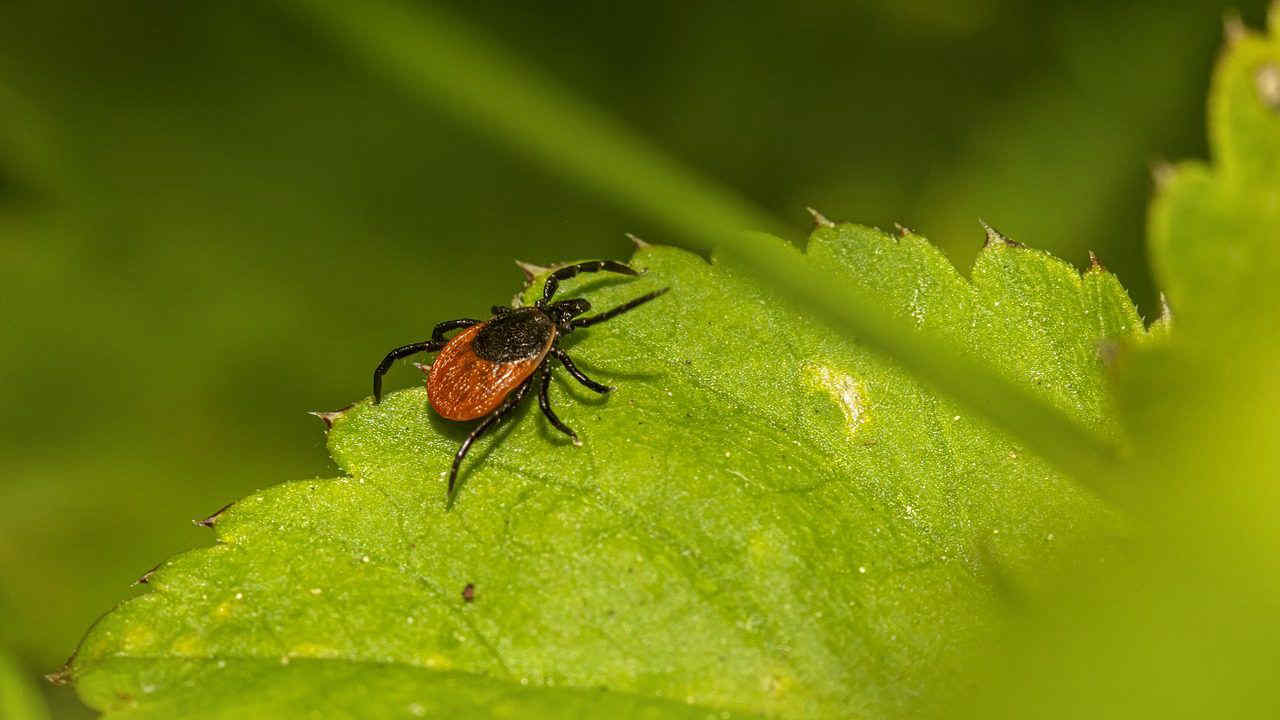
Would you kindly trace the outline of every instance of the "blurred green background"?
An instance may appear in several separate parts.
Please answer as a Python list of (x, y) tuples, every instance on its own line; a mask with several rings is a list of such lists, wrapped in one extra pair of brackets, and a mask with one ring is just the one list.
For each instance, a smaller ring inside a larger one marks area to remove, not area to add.
[[(628, 255), (627, 230), (664, 243), (653, 222), (513, 154), (463, 122), (402, 95), (273, 3), (9, 1), (0, 6), (0, 301), (5, 309), (0, 408), (0, 643), (33, 678), (60, 665), (92, 620), (131, 592), (128, 585), (155, 562), (210, 538), (189, 522), (248, 492), (285, 480), (334, 473), (322, 445), (321, 425), (302, 411), (340, 407), (368, 393), (369, 372), (386, 348), (423, 337), (435, 320), (477, 314), (511, 297), (521, 281), (512, 257), (538, 262)], [(838, 219), (911, 226), (942, 246), (963, 269), (981, 243), (980, 216), (1013, 237), (1082, 266), (1093, 248), (1151, 315), (1155, 294), (1143, 254), (1144, 219), (1152, 160), (1204, 156), (1204, 101), (1210, 65), (1221, 39), (1222, 3), (1001, 2), (665, 2), (622, 5), (485, 0), (452, 4), (454, 12), (685, 163), (788, 223), (797, 241), (807, 233), (809, 204)], [(46, 688), (57, 717), (84, 714), (68, 688)], [(1250, 24), (1261, 24), (1262, 2), (1235, 5)], [(418, 381), (403, 367), (389, 381), (392, 387)]]

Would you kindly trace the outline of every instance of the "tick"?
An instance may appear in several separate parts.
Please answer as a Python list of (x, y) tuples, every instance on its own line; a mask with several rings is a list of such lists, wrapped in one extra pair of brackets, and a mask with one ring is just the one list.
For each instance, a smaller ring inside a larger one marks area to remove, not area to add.
[[(426, 372), (429, 403), (438, 415), (452, 421), (479, 421), (457, 450), (449, 473), (447, 494), (451, 497), (461, 463), (475, 441), (515, 409), (535, 382), (540, 383), (539, 406), (551, 425), (580, 445), (578, 434), (558, 418), (550, 406), (548, 394), (551, 381), (552, 362), (558, 362), (577, 382), (602, 395), (614, 390), (583, 375), (559, 344), (562, 337), (578, 329), (602, 323), (663, 295), (669, 288), (653, 291), (601, 313), (580, 318), (592, 308), (588, 300), (577, 298), (552, 302), (561, 282), (584, 272), (610, 272), (634, 276), (640, 274), (628, 265), (610, 260), (594, 260), (558, 268), (546, 278), (541, 297), (532, 306), (516, 308), (493, 306), (491, 318), (485, 321), (465, 318), (441, 322), (434, 327), (431, 339), (392, 349), (373, 371), (373, 402), (380, 403), (382, 378), (396, 360), (422, 352), (439, 352)], [(449, 339), (444, 335), (455, 330), (463, 330)]]

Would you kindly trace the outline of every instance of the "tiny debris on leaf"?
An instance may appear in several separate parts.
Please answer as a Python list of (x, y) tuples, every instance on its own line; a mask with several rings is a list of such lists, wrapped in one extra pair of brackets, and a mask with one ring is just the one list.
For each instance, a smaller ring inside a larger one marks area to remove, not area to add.
[(1115, 367), (1123, 349), (1119, 343), (1111, 340), (1103, 340), (1097, 344), (1097, 354), (1104, 367), (1110, 368)]
[(474, 601), (475, 595), (475, 587), (473, 583), (467, 583), (464, 587), (461, 593), (462, 598), (465, 602), (470, 603)]

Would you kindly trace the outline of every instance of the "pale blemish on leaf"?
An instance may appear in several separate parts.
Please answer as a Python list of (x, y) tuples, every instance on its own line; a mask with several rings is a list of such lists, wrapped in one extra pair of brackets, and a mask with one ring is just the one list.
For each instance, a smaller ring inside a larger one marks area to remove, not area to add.
[(341, 656), (341, 651), (335, 648), (315, 643), (301, 643), (291, 647), (288, 654), (290, 657), (303, 658), (336, 658)]
[(423, 667), (434, 669), (448, 669), (454, 666), (452, 662), (448, 657), (438, 653), (433, 653), (421, 658), (420, 662)]
[(121, 638), (120, 646), (125, 652), (140, 651), (151, 647), (155, 640), (155, 635), (149, 626), (141, 625), (136, 625), (127, 629), (127, 630)]
[(854, 435), (867, 419), (867, 404), (865, 388), (863, 383), (851, 376), (823, 365), (815, 365), (808, 368), (808, 373), (814, 384), (834, 399), (843, 412), (845, 419), (845, 426), (850, 435)]
[(194, 633), (190, 633), (181, 637), (174, 641), (170, 647), (172, 653), (178, 656), (197, 656), (200, 652), (202, 643), (200, 637)]

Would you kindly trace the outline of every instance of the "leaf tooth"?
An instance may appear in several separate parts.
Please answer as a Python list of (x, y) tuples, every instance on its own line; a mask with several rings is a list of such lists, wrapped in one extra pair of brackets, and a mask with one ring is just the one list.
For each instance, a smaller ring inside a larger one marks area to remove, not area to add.
[(644, 250), (653, 246), (651, 244), (634, 234), (628, 232), (624, 235), (632, 241), (635, 246), (636, 250)]
[(1024, 246), (1020, 243), (1012, 240), (987, 223), (983, 219), (979, 218), (979, 222), (983, 227), (985, 231), (986, 237), (984, 244), (984, 248), (989, 248), (995, 246), (999, 246), (1017, 248)]
[(162, 561), (145, 572), (136, 580), (132, 583), (130, 587), (135, 587), (141, 584), (149, 584), (151, 578), (154, 574), (167, 561)]
[(308, 414), (315, 416), (323, 421), (327, 430), (331, 429), (335, 421), (341, 418), (354, 406), (352, 404), (334, 411), (308, 411)]
[(1160, 321), (1166, 323), (1172, 323), (1173, 319), (1173, 314), (1166, 295), (1163, 291), (1159, 293), (1160, 311)]
[(226, 504), (210, 515), (203, 519), (192, 521), (194, 525), (209, 528), (213, 528), (220, 516), (235, 504), (234, 501)]
[(1247, 29), (1241, 16), (1238, 10), (1232, 8), (1225, 11), (1222, 18), (1224, 39), (1228, 47), (1232, 47), (1238, 43), (1247, 33)]
[(526, 284), (532, 283), (535, 278), (549, 271), (551, 268), (542, 266), (516, 259), (515, 263), (520, 269), (524, 275)]
[(909, 235), (917, 235), (916, 231), (913, 229), (895, 221), (893, 224), (898, 233), (899, 237), (905, 237)]
[(811, 214), (816, 227), (830, 228), (835, 227), (835, 223), (825, 216), (824, 214), (812, 207), (806, 206), (806, 210)]
[(76, 657), (78, 651), (72, 654), (64, 663), (63, 665), (53, 672), (44, 675), (44, 677), (50, 684), (58, 686), (66, 685), (73, 680), (71, 667)]
[(1105, 271), (1106, 269), (1095, 254), (1093, 250), (1089, 250), (1088, 252), (1090, 263), (1089, 271)]

